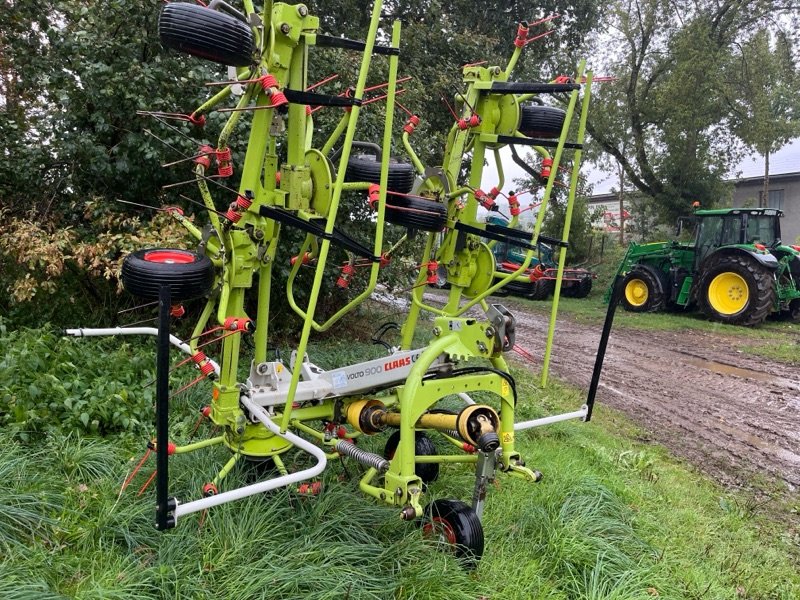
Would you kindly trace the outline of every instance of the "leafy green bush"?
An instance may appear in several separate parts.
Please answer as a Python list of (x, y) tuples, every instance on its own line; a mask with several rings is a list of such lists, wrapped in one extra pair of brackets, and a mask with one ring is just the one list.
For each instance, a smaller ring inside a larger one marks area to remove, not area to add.
[(0, 341), (6, 352), (0, 363), (0, 424), (9, 435), (24, 440), (40, 434), (77, 431), (81, 433), (106, 434), (111, 432), (142, 433), (151, 421), (155, 389), (145, 384), (154, 378), (154, 353), (146, 347), (134, 345), (119, 339), (87, 340), (64, 338), (53, 328), (10, 330), (0, 319)]

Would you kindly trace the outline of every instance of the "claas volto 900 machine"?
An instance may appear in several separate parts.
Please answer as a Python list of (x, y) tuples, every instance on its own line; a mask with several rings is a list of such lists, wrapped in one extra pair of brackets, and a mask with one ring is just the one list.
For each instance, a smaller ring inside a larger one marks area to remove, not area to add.
[[(167, 47), (228, 66), (230, 77), (209, 100), (188, 114), (145, 112), (166, 126), (174, 117), (198, 125), (196, 152), (176, 164), (191, 171), (209, 223), (202, 229), (175, 207), (168, 210), (197, 241), (193, 249), (145, 248), (128, 255), (121, 268), (125, 290), (159, 306), (159, 328), (69, 329), (76, 336), (154, 334), (158, 336), (156, 430), (156, 524), (159, 529), (171, 528), (192, 513), (280, 487), (306, 484), (321, 474), (333, 455), (351, 459), (366, 467), (359, 488), (376, 501), (392, 506), (404, 520), (421, 520), (426, 531), (449, 543), (466, 566), (476, 566), (485, 546), (481, 519), (488, 483), (501, 474), (536, 482), (541, 475), (527, 466), (515, 445), (516, 432), (557, 420), (591, 417), (591, 405), (542, 420), (515, 423), (516, 385), (503, 355), (514, 347), (514, 316), (501, 305), (488, 303), (489, 296), (525, 272), (535, 256), (529, 249), (516, 269), (497, 280), (494, 255), (483, 239), (536, 243), (541, 222), (532, 233), (484, 223), (477, 218), (478, 206), (490, 202), (480, 188), (485, 155), (510, 144), (532, 146), (551, 159), (555, 171), (565, 149), (573, 151), (574, 189), (588, 108), (591, 75), (581, 63), (575, 75), (548, 82), (513, 82), (512, 72), (536, 25), (546, 27), (551, 19), (519, 24), (508, 64), (504, 66), (469, 65), (462, 68), (463, 89), (452, 97), (454, 120), (440, 166), (424, 166), (408, 141), (421, 119), (410, 111), (401, 138), (411, 162), (391, 158), (401, 34), (399, 21), (379, 33), (382, 1), (374, 0), (365, 42), (327, 35), (305, 5), (266, 1), (261, 11), (245, 0), (241, 11), (216, 0), (208, 4), (166, 3), (159, 17), (160, 38)], [(397, 347), (391, 345), (385, 357), (323, 371), (307, 354), (312, 333), (328, 331), (372, 294), (392, 250), (404, 239), (403, 229), (417, 231), (419, 273)], [(218, 434), (192, 444), (168, 439), (169, 346), (180, 348), (211, 388), (205, 413)], [(279, 248), (287, 245), (285, 230), (301, 234), (284, 288), (285, 301), (302, 321), (298, 344), (288, 361), (268, 356), (269, 310)], [(180, 499), (169, 490), (169, 458), (212, 446), (227, 446), (231, 456), (195, 499)], [(361, 55), (354, 83), (345, 93), (330, 96), (308, 88), (307, 67), (319, 48), (338, 48)], [(360, 111), (371, 101), (367, 80), (373, 55), (384, 56), (389, 80), (378, 89), (387, 105), (381, 146), (355, 140)], [(471, 502), (439, 498), (424, 504), (426, 485), (438, 476), (440, 464), (466, 463), (476, 470)], [(361, 269), (363, 288), (330, 317), (320, 321), (316, 305), (329, 268), (339, 269), (337, 286), (353, 285), (355, 269)], [(340, 225), (349, 219), (340, 202), (344, 192), (359, 192), (374, 213), (368, 245), (345, 235)], [(277, 468), (272, 478), (227, 490), (225, 477), (239, 461), (270, 462)], [(558, 94), (564, 103), (557, 136), (531, 137), (542, 114), (530, 102)], [(181, 314), (181, 302), (199, 299), (206, 301), (190, 339), (181, 340), (170, 332), (170, 320)], [(206, 115), (216, 110), (230, 115), (213, 146), (201, 140)], [(441, 276), (451, 285), (445, 306), (429, 304), (423, 294), (426, 282)], [(338, 124), (322, 138), (313, 121), (319, 106), (342, 110)], [(234, 165), (234, 135), (244, 113), (251, 115), (243, 162)], [(291, 449), (301, 449), (314, 457), (314, 465), (292, 473), (281, 458)], [(372, 453), (356, 443), (360, 436), (387, 436), (384, 454)], [(252, 340), (253, 356), (240, 379), (244, 337)], [(209, 356), (205, 340), (216, 335), (222, 346), (217, 357)], [(440, 409), (442, 398), (460, 397), (460, 410)], [(429, 342), (413, 348), (414, 331), (427, 328)], [(455, 454), (439, 452), (434, 441), (453, 447)], [(302, 303), (295, 290), (305, 283), (309, 292)], [(250, 290), (256, 293), (255, 311), (244, 299)], [(330, 260), (337, 251), (349, 257), (343, 264)], [(466, 158), (471, 166), (464, 182), (460, 171)], [(572, 124), (577, 140), (566, 141)], [(553, 187), (550, 180), (545, 191), (544, 205)]]

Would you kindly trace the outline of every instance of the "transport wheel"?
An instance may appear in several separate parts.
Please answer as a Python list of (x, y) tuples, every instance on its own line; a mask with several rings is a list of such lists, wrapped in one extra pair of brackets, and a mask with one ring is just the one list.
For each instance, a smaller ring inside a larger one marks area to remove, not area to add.
[[(345, 174), (345, 180), (349, 182), (361, 182), (380, 183), (381, 163), (375, 155), (359, 154), (350, 157)], [(404, 162), (390, 161), (388, 169), (388, 181), (387, 190), (405, 194), (410, 192), (414, 184), (416, 174), (413, 165)], [(395, 199), (390, 197), (386, 204)]]
[(576, 297), (578, 289), (579, 282), (571, 281), (562, 281), (561, 292), (561, 297)]
[(423, 534), (427, 537), (437, 538), (439, 543), (450, 547), (461, 564), (468, 570), (475, 570), (482, 556), (484, 548), (484, 537), (483, 530), (480, 520), (474, 510), (468, 505), (460, 501), (443, 499), (433, 501), (425, 508), (422, 525), (423, 529)]
[(547, 300), (553, 291), (555, 283), (554, 280), (544, 279), (539, 279), (532, 283), (532, 289), (528, 297), (533, 300)]
[(796, 299), (790, 302), (789, 309), (789, 316), (792, 321), (800, 323), (800, 299)]
[(162, 285), (168, 285), (170, 289), (171, 302), (178, 302), (195, 299), (206, 295), (212, 288), (214, 277), (213, 265), (208, 257), (187, 250), (164, 248), (138, 250), (128, 255), (123, 261), (121, 275), (123, 287), (134, 296), (149, 300), (159, 299), (159, 290)]
[(623, 294), (620, 302), (626, 310), (633, 312), (653, 312), (662, 309), (664, 305), (664, 295), (661, 282), (654, 270), (644, 265), (635, 265), (623, 280)]
[(233, 66), (247, 66), (253, 63), (256, 50), (252, 31), (245, 22), (231, 15), (193, 3), (173, 2), (165, 5), (159, 17), (158, 28), (161, 41), (164, 46), (221, 64)]
[[(437, 450), (432, 440), (423, 432), (415, 432), (415, 455), (424, 456), (432, 456), (437, 454)], [(417, 463), (415, 466), (415, 474), (421, 479), (424, 484), (428, 484), (436, 480), (439, 475), (439, 463)], [(396, 430), (387, 440), (384, 450), (384, 457), (388, 460), (392, 460), (400, 441), (400, 431)]]
[(518, 130), (526, 136), (538, 138), (555, 138), (560, 136), (564, 123), (566, 112), (559, 108), (529, 104), (522, 104), (520, 114), (520, 122)]
[(387, 199), (385, 217), (388, 222), (412, 229), (431, 232), (439, 232), (445, 227), (447, 218), (447, 209), (445, 205), (432, 200), (426, 200), (419, 198), (398, 197), (389, 195)]
[(591, 277), (585, 277), (579, 281), (573, 292), (573, 297), (578, 298), (583, 298), (587, 297), (590, 293), (593, 286), (593, 282)]
[(741, 255), (723, 255), (711, 257), (701, 273), (698, 284), (698, 299), (701, 310), (710, 319), (724, 323), (748, 326), (753, 326), (763, 323), (773, 308), (775, 301), (775, 293), (772, 272), (755, 260)]

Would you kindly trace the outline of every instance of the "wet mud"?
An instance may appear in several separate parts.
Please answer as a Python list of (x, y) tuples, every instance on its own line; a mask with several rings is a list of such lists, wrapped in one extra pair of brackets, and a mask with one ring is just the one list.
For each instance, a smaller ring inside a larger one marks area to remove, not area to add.
[[(800, 490), (800, 368), (743, 353), (739, 347), (748, 340), (698, 331), (643, 331), (618, 327), (612, 330), (596, 400), (621, 411), (634, 420), (646, 433), (645, 440), (663, 444), (675, 454), (727, 486), (749, 487), (755, 477), (762, 482), (784, 483), (789, 492)], [(570, 315), (561, 315), (558, 320), (549, 374), (588, 391), (602, 326), (577, 323)], [(508, 302), (517, 317), (517, 343), (532, 353), (535, 369), (541, 369), (549, 318)], [(798, 331), (795, 341), (800, 353), (800, 335)]]

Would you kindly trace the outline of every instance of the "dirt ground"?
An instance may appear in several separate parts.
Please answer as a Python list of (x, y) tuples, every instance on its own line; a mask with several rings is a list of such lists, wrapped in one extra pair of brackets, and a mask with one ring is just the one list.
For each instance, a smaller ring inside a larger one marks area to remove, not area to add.
[[(611, 334), (596, 401), (623, 411), (647, 432), (647, 439), (663, 444), (674, 453), (727, 486), (747, 487), (754, 475), (761, 480), (784, 482), (790, 492), (800, 490), (800, 370), (771, 360), (747, 355), (738, 350), (742, 340), (723, 335), (688, 330), (679, 332), (643, 331), (615, 327)], [(558, 321), (550, 371), (552, 376), (588, 391), (601, 330), (601, 326), (580, 324), (568, 315), (561, 315)], [(517, 317), (517, 343), (531, 352), (541, 368), (549, 317), (524, 309), (522, 305), (506, 301)], [(798, 331), (796, 341), (800, 352), (800, 335)]]

